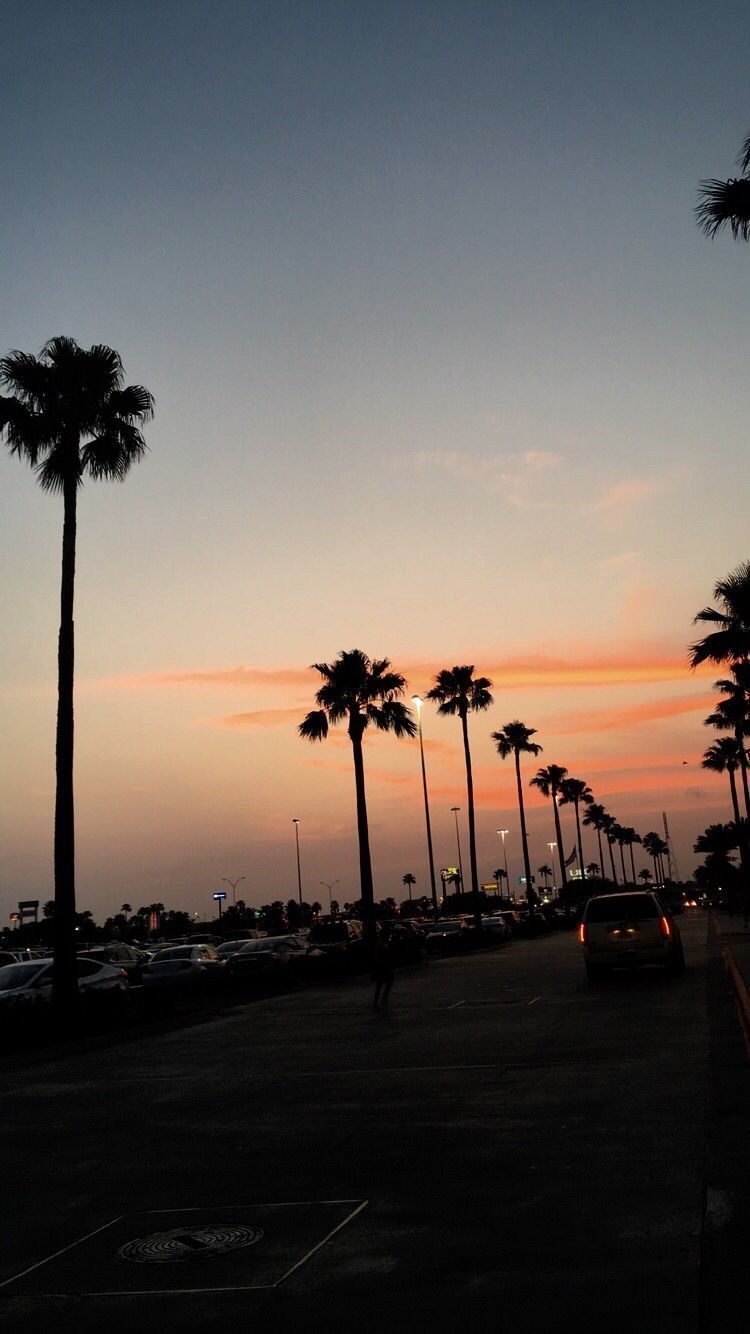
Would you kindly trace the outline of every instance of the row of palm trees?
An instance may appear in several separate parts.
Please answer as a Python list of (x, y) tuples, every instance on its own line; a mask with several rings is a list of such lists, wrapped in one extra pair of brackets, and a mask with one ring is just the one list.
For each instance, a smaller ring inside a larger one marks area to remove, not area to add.
[[(344, 651), (331, 663), (320, 662), (313, 665), (323, 681), (315, 694), (316, 709), (309, 711), (299, 727), (300, 736), (313, 743), (325, 740), (332, 725), (345, 724), (352, 747), (356, 793), (361, 895), (365, 920), (371, 931), (374, 920), (374, 895), (365, 782), (363, 739), (368, 726), (404, 738), (415, 737), (417, 726), (402, 698), (406, 688), (405, 676), (393, 670), (389, 659), (371, 659), (359, 649)], [(599, 838), (600, 868), (604, 875), (602, 833), (607, 841), (613, 883), (619, 883), (613, 848), (619, 845), (622, 883), (629, 883), (624, 850), (629, 847), (632, 883), (637, 883), (633, 847), (641, 841), (653, 859), (655, 877), (665, 879), (663, 860), (669, 850), (657, 834), (647, 834), (642, 841), (634, 828), (621, 825), (595, 800), (589, 784), (570, 775), (564, 766), (551, 764), (539, 769), (529, 783), (552, 802), (559, 863), (560, 895), (567, 912), (569, 908), (567, 865), (577, 856), (583, 881), (592, 868), (585, 865), (581, 825), (595, 829)], [(468, 724), (469, 714), (488, 710), (494, 702), (489, 678), (475, 675), (474, 665), (461, 665), (440, 671), (426, 697), (436, 703), (440, 714), (458, 717), (461, 728), (466, 773), (471, 889), (479, 913), (479, 890), (473, 774)], [(513, 758), (516, 776), (522, 851), (528, 900), (533, 907), (534, 895), (521, 765), (522, 755), (539, 755), (543, 748), (534, 739), (537, 730), (516, 719), (491, 735), (501, 759)], [(565, 858), (560, 806), (573, 806), (577, 841), (571, 858)], [(407, 874), (402, 880), (410, 892), (414, 879)]]

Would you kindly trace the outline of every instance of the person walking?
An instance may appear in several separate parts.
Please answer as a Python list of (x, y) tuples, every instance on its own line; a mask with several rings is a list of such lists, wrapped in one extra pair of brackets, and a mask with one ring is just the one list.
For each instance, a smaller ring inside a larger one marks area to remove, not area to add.
[(375, 983), (374, 1002), (374, 1010), (380, 1010), (387, 1007), (390, 993), (394, 979), (394, 967), (393, 956), (394, 952), (392, 926), (387, 922), (382, 928), (377, 938), (373, 956), (372, 979)]

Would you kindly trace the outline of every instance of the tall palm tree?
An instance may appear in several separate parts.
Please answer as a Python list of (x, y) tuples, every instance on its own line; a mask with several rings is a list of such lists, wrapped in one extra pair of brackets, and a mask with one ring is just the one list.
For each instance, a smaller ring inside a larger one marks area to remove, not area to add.
[(503, 881), (507, 879), (507, 874), (504, 868), (497, 868), (493, 873), (493, 877), (498, 887), (498, 892), (502, 902), (503, 897)]
[(744, 795), (746, 818), (750, 818), (750, 788), (748, 780), (748, 766), (745, 742), (750, 733), (750, 663), (743, 660), (731, 664), (732, 679), (720, 679), (714, 683), (715, 688), (724, 692), (725, 697), (719, 701), (714, 712), (705, 719), (705, 725), (714, 727), (718, 730), (732, 730), (735, 739)]
[(649, 882), (653, 879), (652, 873), (646, 867), (638, 873), (638, 877), (644, 882), (644, 886), (647, 886)]
[(402, 882), (407, 888), (410, 904), (412, 900), (412, 888), (416, 883), (416, 879), (413, 874), (407, 873), (402, 878)]
[(587, 877), (591, 879), (595, 879), (599, 878), (601, 871), (599, 864), (595, 862), (591, 862), (586, 866)]
[(606, 810), (602, 804), (594, 802), (588, 806), (584, 814), (582, 823), (585, 826), (595, 829), (598, 838), (599, 852), (599, 864), (601, 875), (604, 876), (604, 863), (602, 841), (601, 835), (604, 828), (604, 822), (606, 818)]
[(580, 814), (580, 804), (585, 806), (593, 804), (594, 798), (590, 787), (585, 781), (571, 777), (565, 777), (560, 785), (560, 805), (573, 804), (575, 813), (579, 865), (582, 880), (586, 880), (586, 868), (584, 862), (582, 842)]
[(629, 850), (632, 879), (632, 884), (636, 885), (636, 876), (633, 847), (636, 843), (641, 844), (641, 839), (634, 827), (628, 826), (623, 828), (623, 838), (624, 844)]
[(536, 734), (536, 729), (530, 728), (517, 720), (506, 724), (500, 731), (492, 732), (492, 738), (496, 743), (498, 753), (504, 759), (513, 754), (515, 763), (523, 857), (526, 882), (527, 898), (530, 914), (534, 907), (534, 894), (530, 863), (520, 764), (521, 752), (537, 755), (543, 751), (541, 745), (532, 742), (531, 737)]
[(627, 875), (625, 866), (624, 851), (624, 847), (626, 835), (626, 829), (615, 821), (610, 830), (611, 840), (619, 846), (620, 852), (622, 876), (623, 884), (627, 884)]
[(732, 853), (738, 847), (740, 831), (735, 823), (723, 824), (716, 823), (710, 826), (698, 837), (694, 845), (694, 852), (704, 854), (706, 867), (720, 883), (731, 875), (734, 868)]
[(735, 240), (750, 241), (750, 136), (743, 145), (737, 161), (742, 174), (741, 178), (731, 178), (727, 180), (711, 179), (701, 181), (699, 189), (699, 201), (695, 209), (698, 225), (711, 240), (725, 227), (729, 227)]
[(125, 915), (126, 920), (132, 911), (132, 906), (128, 903), (124, 903), (121, 907), (121, 912)]
[(743, 746), (739, 746), (735, 737), (721, 737), (721, 738), (708, 747), (704, 754), (701, 764), (704, 769), (719, 773), (727, 773), (729, 777), (730, 789), (733, 813), (735, 822), (740, 822), (740, 812), (735, 774), (739, 766), (739, 753)]
[(643, 837), (642, 842), (644, 849), (652, 859), (654, 870), (654, 876), (657, 882), (664, 884), (665, 879), (663, 861), (663, 850), (664, 844), (662, 838), (655, 832), (650, 832)]
[(744, 561), (714, 585), (713, 596), (719, 607), (706, 607), (696, 614), (694, 623), (707, 624), (716, 627), (689, 648), (690, 665), (694, 668), (707, 661), (720, 664), (750, 659), (750, 561)]
[(43, 490), (62, 495), (63, 517), (56, 740), (56, 786), (54, 844), (55, 918), (53, 987), (56, 1003), (63, 1009), (74, 1006), (78, 994), (75, 958), (75, 854), (73, 768), (74, 746), (74, 598), (78, 491), (85, 479), (121, 481), (147, 449), (141, 428), (153, 415), (154, 400), (148, 390), (139, 385), (124, 386), (124, 371), (118, 352), (100, 344), (84, 350), (72, 338), (60, 336), (47, 341), (38, 357), (15, 350), (0, 360), (0, 385), (10, 392), (0, 398), (0, 430), (11, 452), (31, 465)]
[(612, 879), (615, 886), (619, 883), (617, 877), (613, 851), (614, 831), (616, 827), (616, 822), (613, 816), (609, 813), (605, 812), (602, 823), (602, 827), (608, 846), (612, 875)]
[(371, 660), (362, 650), (341, 651), (335, 662), (312, 664), (324, 681), (314, 697), (319, 708), (309, 712), (298, 728), (301, 737), (313, 743), (326, 739), (330, 726), (345, 721), (352, 748), (356, 794), (361, 894), (368, 945), (372, 947), (374, 940), (374, 898), (364, 771), (363, 736), (370, 723), (380, 731), (393, 733), (399, 738), (416, 736), (416, 727), (409, 710), (400, 700), (406, 685), (404, 676), (392, 670), (389, 659)]
[(567, 768), (552, 764), (540, 769), (528, 785), (537, 787), (545, 797), (551, 798), (553, 809), (561, 883), (560, 897), (567, 915), (569, 910), (566, 867), (558, 803), (562, 783), (567, 776)]
[(470, 854), (471, 882), (478, 927), (481, 931), (481, 911), (479, 903), (479, 889), (476, 847), (473, 776), (468, 731), (468, 712), (486, 711), (493, 703), (491, 691), (492, 681), (485, 677), (474, 677), (474, 665), (463, 665), (439, 671), (433, 688), (426, 694), (428, 698), (438, 703), (438, 713), (445, 715), (457, 715), (461, 722), (466, 772)]

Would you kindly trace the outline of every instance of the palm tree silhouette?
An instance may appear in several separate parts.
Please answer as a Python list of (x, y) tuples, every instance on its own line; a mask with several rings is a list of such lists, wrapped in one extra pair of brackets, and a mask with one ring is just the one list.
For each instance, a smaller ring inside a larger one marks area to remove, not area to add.
[(586, 880), (586, 870), (584, 862), (582, 842), (580, 814), (580, 804), (591, 805), (594, 800), (593, 794), (589, 786), (582, 780), (571, 777), (565, 777), (560, 784), (560, 805), (574, 804), (579, 864), (582, 880)]
[(716, 823), (710, 826), (698, 837), (694, 845), (694, 851), (704, 855), (706, 868), (717, 883), (727, 880), (735, 868), (732, 859), (732, 852), (738, 848), (740, 839), (744, 832), (735, 823), (723, 824)]
[(725, 227), (729, 227), (735, 240), (750, 241), (750, 136), (745, 140), (737, 161), (743, 176), (726, 180), (710, 179), (702, 181), (699, 188), (699, 200), (695, 211), (698, 225), (711, 240)]
[(638, 877), (643, 881), (646, 887), (653, 878), (652, 873), (646, 867), (638, 873)]
[(600, 867), (598, 863), (592, 862), (586, 866), (587, 878), (599, 878), (600, 874)]
[(601, 835), (604, 828), (604, 822), (606, 818), (606, 811), (603, 805), (593, 802), (587, 808), (584, 814), (582, 824), (595, 830), (597, 834), (599, 849), (599, 869), (602, 876), (604, 876), (604, 863), (602, 841)]
[(500, 731), (492, 732), (492, 738), (496, 743), (498, 752), (503, 760), (512, 754), (515, 762), (522, 846), (529, 912), (533, 913), (534, 903), (534, 892), (530, 864), (520, 764), (520, 756), (522, 752), (537, 755), (542, 752), (542, 746), (529, 740), (536, 733), (536, 729), (528, 727), (518, 720), (506, 724)]
[(558, 856), (561, 879), (560, 897), (567, 916), (570, 911), (568, 897), (566, 868), (558, 801), (562, 784), (568, 773), (567, 768), (552, 764), (540, 769), (528, 785), (537, 787), (545, 797), (551, 798), (553, 807)]
[(438, 713), (445, 715), (458, 715), (461, 721), (466, 772), (469, 833), (471, 882), (474, 899), (477, 927), (481, 930), (481, 911), (478, 898), (479, 892), (476, 846), (473, 778), (468, 731), (468, 712), (486, 711), (493, 703), (491, 692), (492, 681), (485, 677), (474, 677), (474, 665), (463, 665), (439, 671), (434, 687), (426, 693), (428, 698), (438, 703)]
[(56, 783), (54, 848), (55, 913), (53, 990), (56, 1002), (62, 1007), (74, 1006), (78, 993), (75, 960), (75, 857), (73, 767), (74, 739), (74, 596), (78, 489), (85, 479), (123, 481), (133, 463), (143, 457), (146, 447), (140, 427), (153, 416), (153, 397), (142, 385), (123, 386), (124, 372), (118, 352), (100, 344), (84, 350), (72, 338), (60, 336), (47, 341), (38, 357), (15, 350), (0, 360), (0, 384), (10, 391), (9, 397), (0, 397), (0, 429), (11, 452), (32, 465), (42, 489), (63, 495), (61, 610), (58, 649), (58, 697), (56, 739)]
[(732, 730), (737, 747), (737, 754), (742, 781), (746, 818), (750, 818), (750, 790), (748, 780), (748, 767), (745, 740), (750, 734), (750, 664), (746, 661), (739, 661), (731, 664), (732, 679), (722, 679), (715, 682), (713, 687), (724, 692), (726, 697), (719, 701), (714, 712), (705, 719), (705, 725), (714, 727), (718, 730)]
[(739, 755), (742, 748), (734, 737), (721, 737), (705, 750), (701, 764), (704, 769), (719, 773), (728, 773), (732, 805), (735, 823), (740, 821), (740, 812), (735, 775), (740, 763)]
[(626, 829), (615, 821), (610, 830), (610, 834), (613, 842), (618, 844), (620, 852), (622, 875), (622, 880), (623, 884), (627, 884), (627, 874), (625, 866), (624, 851), (624, 847), (626, 839)]
[(617, 826), (614, 817), (609, 813), (605, 811), (602, 823), (602, 827), (608, 846), (612, 875), (613, 882), (616, 886), (618, 883), (613, 851), (614, 831)]
[(416, 879), (413, 874), (407, 873), (402, 877), (402, 883), (407, 887), (408, 893), (409, 901), (411, 904), (412, 898), (412, 888), (416, 883)]
[(345, 721), (352, 748), (356, 793), (361, 895), (368, 946), (373, 947), (375, 932), (373, 883), (366, 798), (363, 750), (363, 735), (370, 723), (382, 732), (393, 732), (398, 738), (416, 736), (416, 727), (409, 710), (400, 700), (406, 685), (404, 676), (392, 670), (389, 659), (372, 660), (359, 649), (341, 652), (333, 663), (317, 663), (312, 666), (324, 680), (315, 697), (319, 708), (308, 713), (298, 729), (301, 737), (312, 742), (322, 741), (328, 736), (329, 726)]
[(537, 868), (538, 873), (543, 877), (544, 882), (545, 892), (548, 888), (550, 878), (553, 874), (553, 869), (547, 864), (543, 864)]
[(498, 886), (498, 890), (501, 902), (503, 898), (503, 881), (507, 879), (507, 874), (504, 868), (497, 868), (493, 873), (493, 878)]
[(713, 592), (714, 600), (719, 603), (719, 607), (706, 607), (696, 614), (694, 623), (708, 624), (716, 627), (689, 648), (690, 664), (693, 669), (707, 660), (719, 664), (750, 659), (750, 560), (742, 563), (715, 584)]
[(121, 907), (121, 912), (125, 915), (126, 919), (132, 911), (132, 906), (128, 903), (124, 903)]
[(636, 884), (636, 876), (633, 847), (636, 843), (640, 844), (642, 840), (634, 827), (629, 826), (623, 828), (623, 843), (629, 850), (633, 886)]
[(667, 850), (667, 846), (658, 833), (651, 831), (642, 838), (642, 845), (644, 849), (652, 859), (655, 879), (663, 885), (665, 881), (663, 858)]

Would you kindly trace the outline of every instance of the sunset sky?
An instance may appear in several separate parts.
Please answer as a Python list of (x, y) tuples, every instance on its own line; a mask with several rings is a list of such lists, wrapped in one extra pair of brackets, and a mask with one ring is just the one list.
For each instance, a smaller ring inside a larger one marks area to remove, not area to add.
[[(543, 756), (585, 779), (620, 822), (654, 830), (668, 811), (681, 871), (693, 870), (695, 834), (729, 815), (727, 783), (700, 770), (712, 676), (688, 673), (685, 648), (715, 579), (750, 555), (747, 453), (750, 254), (727, 236), (709, 244), (692, 220), (699, 179), (730, 174), (749, 123), (750, 15), (746, 3), (643, 0), (427, 1), (146, 0), (11, 0), (4, 6), (0, 72), (3, 105), (0, 348), (36, 351), (54, 333), (118, 348), (129, 380), (147, 384), (158, 401), (146, 458), (122, 486), (87, 485), (80, 500), (77, 599), (76, 773), (79, 906), (102, 918), (126, 900), (208, 911), (223, 876), (246, 876), (240, 892), (253, 904), (297, 892), (292, 816), (300, 819), (305, 897), (357, 895), (354, 789), (346, 736), (313, 748), (295, 737), (317, 682), (308, 665), (352, 646), (391, 660), (422, 691), (438, 668), (468, 661), (494, 680), (495, 708), (472, 720), (481, 878), (502, 863), (497, 828), (507, 826), (512, 879), (521, 873), (513, 771), (495, 755), (488, 734), (516, 717), (537, 728)], [(55, 675), (62, 507), (16, 459), (0, 458), (1, 666), (0, 921), (21, 898), (51, 898)], [(407, 870), (428, 890), (417, 744), (368, 736), (367, 758), (376, 895), (399, 894)], [(456, 860), (451, 805), (467, 806), (458, 723), (424, 714), (437, 865)], [(529, 793), (533, 864), (539, 866), (554, 835), (549, 803)]]

